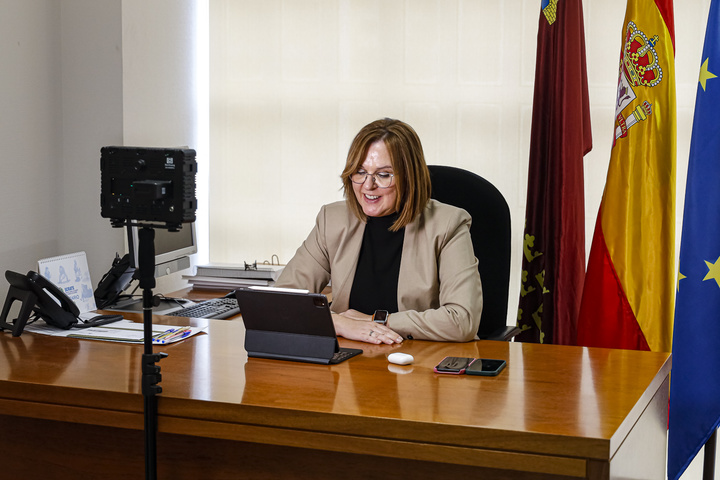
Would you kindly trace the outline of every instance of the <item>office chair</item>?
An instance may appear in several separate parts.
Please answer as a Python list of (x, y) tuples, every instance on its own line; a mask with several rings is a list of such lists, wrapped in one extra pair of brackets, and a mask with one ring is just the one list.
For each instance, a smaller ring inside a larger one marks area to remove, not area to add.
[(441, 202), (462, 208), (472, 216), (471, 234), (474, 252), (479, 263), (478, 268), (482, 280), (483, 296), (483, 309), (478, 334), (479, 339), (510, 340), (521, 331), (516, 327), (507, 325), (507, 317), (511, 251), (511, 228), (509, 207), (503, 196), (497, 188), (479, 175), (459, 168), (447, 166), (429, 165), (432, 188), (431, 197)]

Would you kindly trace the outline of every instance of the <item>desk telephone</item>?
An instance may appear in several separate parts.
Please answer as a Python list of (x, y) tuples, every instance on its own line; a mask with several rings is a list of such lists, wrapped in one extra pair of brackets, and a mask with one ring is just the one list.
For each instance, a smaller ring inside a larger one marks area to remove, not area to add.
[[(87, 327), (100, 325), (122, 319), (121, 315), (100, 315), (93, 318), (88, 322), (82, 322), (79, 318), (80, 313), (77, 306), (63, 291), (50, 281), (34, 271), (30, 271), (25, 275), (8, 270), (4, 273), (10, 285), (0, 319), (0, 330), (7, 329), (12, 331), (13, 336), (20, 336), (31, 314), (44, 320), (47, 324), (63, 329), (68, 329), (72, 327)], [(22, 304), (18, 317), (9, 323), (7, 319), (11, 306), (18, 299)]]

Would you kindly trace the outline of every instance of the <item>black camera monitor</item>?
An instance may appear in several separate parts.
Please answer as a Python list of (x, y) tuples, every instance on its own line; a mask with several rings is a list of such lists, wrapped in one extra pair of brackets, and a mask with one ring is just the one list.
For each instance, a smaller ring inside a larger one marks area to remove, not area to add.
[(125, 226), (127, 221), (162, 223), (171, 230), (178, 230), (182, 223), (195, 222), (196, 216), (197, 200), (195, 194), (195, 178), (197, 167), (195, 150), (187, 148), (165, 148), (109, 146), (101, 148), (101, 217), (110, 219), (113, 227)]

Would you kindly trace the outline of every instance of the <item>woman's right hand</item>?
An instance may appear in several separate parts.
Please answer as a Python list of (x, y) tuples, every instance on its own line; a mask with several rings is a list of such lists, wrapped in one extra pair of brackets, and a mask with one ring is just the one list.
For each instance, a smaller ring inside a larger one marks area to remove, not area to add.
[(371, 316), (353, 310), (349, 310), (342, 314), (333, 313), (332, 316), (337, 334), (350, 340), (355, 340), (375, 344), (398, 344), (403, 342), (403, 337), (391, 329), (384, 325), (373, 322)]

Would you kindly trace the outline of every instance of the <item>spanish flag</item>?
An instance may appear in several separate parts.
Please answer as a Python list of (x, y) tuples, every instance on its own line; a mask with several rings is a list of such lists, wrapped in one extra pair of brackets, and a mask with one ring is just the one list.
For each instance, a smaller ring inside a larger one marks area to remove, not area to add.
[(670, 351), (674, 300), (674, 252), (676, 145), (676, 108), (674, 62), (674, 28), (672, 0), (629, 0), (622, 32), (622, 48), (620, 54), (613, 145), (606, 183), (596, 223), (587, 269), (578, 321), (578, 345), (659, 351)]

